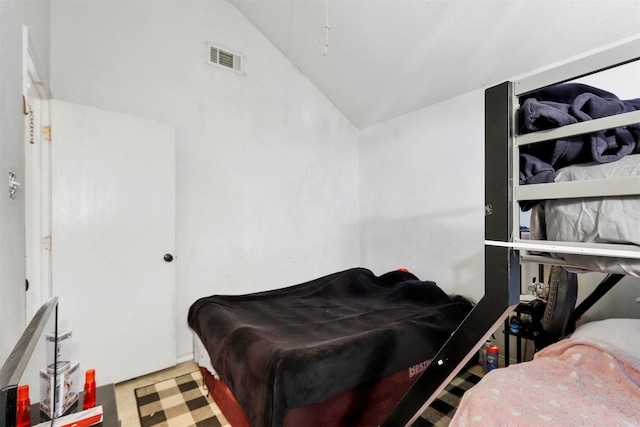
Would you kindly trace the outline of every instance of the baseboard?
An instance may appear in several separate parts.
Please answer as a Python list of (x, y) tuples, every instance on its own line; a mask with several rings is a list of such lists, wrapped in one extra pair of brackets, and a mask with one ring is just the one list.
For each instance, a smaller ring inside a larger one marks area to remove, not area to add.
[(178, 356), (176, 360), (177, 364), (189, 361), (193, 361), (194, 359), (194, 352), (179, 356)]

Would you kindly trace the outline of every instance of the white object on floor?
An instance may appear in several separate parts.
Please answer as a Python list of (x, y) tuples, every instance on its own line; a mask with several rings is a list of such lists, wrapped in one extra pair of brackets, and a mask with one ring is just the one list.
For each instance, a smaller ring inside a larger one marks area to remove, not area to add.
[(88, 427), (103, 422), (103, 410), (101, 405), (93, 408), (88, 409), (55, 419), (52, 424), (50, 421), (42, 422), (34, 427), (47, 427), (51, 425), (53, 427)]

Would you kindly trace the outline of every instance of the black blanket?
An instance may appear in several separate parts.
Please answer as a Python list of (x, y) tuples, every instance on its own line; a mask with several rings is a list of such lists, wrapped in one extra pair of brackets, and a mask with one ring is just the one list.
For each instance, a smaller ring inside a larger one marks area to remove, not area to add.
[(357, 268), (337, 273), (295, 286), (254, 294), (235, 296), (213, 296), (200, 299), (190, 306), (188, 324), (199, 336), (211, 357), (213, 366), (232, 391), (254, 426), (281, 425), (288, 408), (298, 407), (322, 401), (331, 396), (359, 385), (368, 383), (431, 358), (471, 310), (472, 304), (463, 297), (448, 296), (434, 282), (422, 281), (409, 272), (395, 271), (378, 277), (368, 270)]
[[(633, 125), (524, 146), (520, 149), (520, 185), (553, 182), (555, 171), (567, 165), (590, 162), (606, 163), (618, 160), (629, 154), (640, 153), (640, 124)], [(521, 134), (548, 129), (609, 116), (640, 110), (640, 99), (622, 100), (612, 93), (587, 85), (575, 83), (568, 83), (551, 86), (528, 94), (519, 99), (522, 105), (520, 112), (520, 130)], [(527, 203), (527, 210), (533, 204)]]

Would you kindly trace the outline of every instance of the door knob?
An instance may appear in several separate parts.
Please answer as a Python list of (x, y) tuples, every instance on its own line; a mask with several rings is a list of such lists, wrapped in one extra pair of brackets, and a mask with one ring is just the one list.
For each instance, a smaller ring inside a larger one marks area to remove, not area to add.
[(173, 257), (171, 254), (165, 254), (164, 257), (163, 256), (165, 262), (172, 262), (174, 258)]

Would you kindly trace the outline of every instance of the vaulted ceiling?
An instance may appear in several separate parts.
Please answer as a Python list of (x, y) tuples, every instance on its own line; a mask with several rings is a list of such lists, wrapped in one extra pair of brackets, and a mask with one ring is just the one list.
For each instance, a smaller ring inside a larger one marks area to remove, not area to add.
[(640, 1), (633, 0), (230, 0), (278, 48), (360, 129), (477, 89), (493, 85), (614, 42), (640, 34)]

